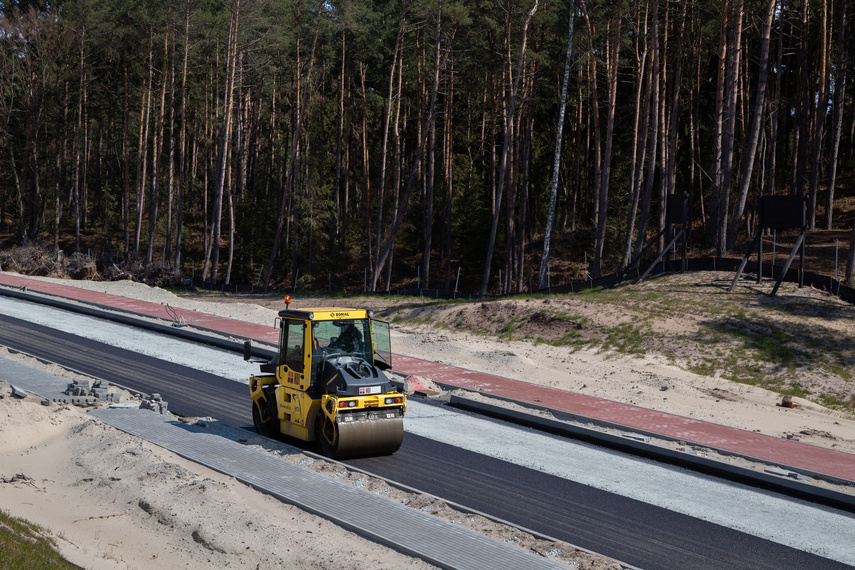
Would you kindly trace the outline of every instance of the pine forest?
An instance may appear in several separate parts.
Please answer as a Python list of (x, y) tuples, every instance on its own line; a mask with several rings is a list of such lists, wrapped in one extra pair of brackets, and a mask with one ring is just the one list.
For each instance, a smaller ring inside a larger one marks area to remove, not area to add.
[[(799, 195), (807, 205), (807, 228), (853, 231), (852, 205), (843, 213), (834, 204), (855, 193), (855, 51), (851, 6), (844, 0), (523, 0), (170, 0), (0, 0), (0, 234), (4, 247), (38, 244), (55, 256), (97, 255), (114, 261), (164, 265), (213, 284), (249, 283), (267, 287), (383, 291), (409, 286), (498, 295), (543, 289), (548, 272), (583, 265), (593, 278), (625, 269), (666, 247), (666, 204), (671, 194), (685, 194), (691, 221), (690, 248), (716, 256), (741, 255), (756, 230), (760, 196)], [(850, 245), (845, 281), (852, 279), (854, 245)]]

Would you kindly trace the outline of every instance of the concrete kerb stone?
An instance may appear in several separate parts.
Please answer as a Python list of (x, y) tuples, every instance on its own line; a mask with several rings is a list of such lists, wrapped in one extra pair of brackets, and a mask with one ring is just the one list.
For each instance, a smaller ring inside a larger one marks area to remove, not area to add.
[[(850, 511), (855, 511), (855, 496), (810, 484), (810, 479), (821, 479), (835, 484), (851, 486), (852, 482), (844, 480), (836, 480), (820, 473), (812, 474), (796, 468), (779, 464), (773, 470), (767, 469), (763, 472), (715, 460), (704, 456), (666, 448), (634, 438), (604, 432), (594, 428), (574, 424), (475, 400), (452, 394), (449, 405), (556, 434), (573, 437), (691, 468), (713, 473), (731, 479), (752, 481), (759, 485), (832, 505)], [(727, 455), (738, 457), (767, 466), (769, 461), (717, 449), (703, 444), (706, 449)], [(507, 400), (536, 411), (545, 411), (555, 414), (559, 412), (549, 408), (528, 405), (512, 400)], [(652, 433), (653, 437), (674, 441), (682, 441)], [(619, 425), (607, 426), (619, 430), (627, 428)], [(591, 424), (607, 424), (589, 420)], [(502, 400), (507, 399), (491, 395), (490, 397)], [(581, 415), (579, 422), (588, 420)]]

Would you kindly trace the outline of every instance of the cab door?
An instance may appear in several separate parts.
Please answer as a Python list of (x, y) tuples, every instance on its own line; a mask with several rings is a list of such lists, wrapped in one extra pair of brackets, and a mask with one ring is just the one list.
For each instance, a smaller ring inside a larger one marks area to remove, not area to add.
[(370, 323), (372, 348), (373, 352), (374, 365), (383, 370), (388, 369), (392, 367), (392, 358), (390, 334), (390, 326), (388, 322), (371, 319)]
[(279, 384), (294, 388), (302, 388), (304, 377), (307, 356), (305, 348), (306, 325), (302, 320), (284, 319), (282, 323), (282, 331), (280, 339), (280, 365), (277, 371), (277, 380)]

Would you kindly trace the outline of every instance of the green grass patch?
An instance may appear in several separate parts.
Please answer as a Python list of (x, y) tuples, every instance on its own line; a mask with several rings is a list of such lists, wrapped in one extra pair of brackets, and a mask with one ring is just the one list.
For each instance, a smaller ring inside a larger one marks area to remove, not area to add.
[(625, 354), (639, 354), (645, 352), (645, 340), (644, 333), (641, 328), (632, 323), (624, 323), (615, 327), (608, 331), (607, 338), (603, 344), (603, 348), (608, 349), (612, 349)]
[(517, 327), (523, 325), (526, 319), (527, 318), (523, 317), (512, 316), (508, 321), (504, 323), (502, 327), (499, 331), (499, 337), (509, 340), (513, 338), (513, 334)]
[(78, 569), (79, 567), (70, 563), (64, 559), (56, 549), (55, 542), (52, 538), (48, 537), (44, 529), (40, 526), (12, 516), (5, 511), (0, 510), (0, 565), (4, 570), (55, 569)]
[(542, 309), (538, 312), (548, 315), (554, 319), (573, 323), (583, 325), (588, 323), (590, 320), (576, 313), (552, 309)]

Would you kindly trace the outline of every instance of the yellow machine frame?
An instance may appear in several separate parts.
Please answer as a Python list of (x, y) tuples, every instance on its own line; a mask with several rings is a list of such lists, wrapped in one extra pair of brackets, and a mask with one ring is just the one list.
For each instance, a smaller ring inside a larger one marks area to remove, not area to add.
[[(371, 333), (365, 341), (370, 344), (371, 364), (375, 365), (374, 322), (369, 311), (334, 307), (295, 310), (288, 309), (279, 312), (281, 330), (279, 359), (275, 366), (275, 374), (251, 375), (249, 386), (254, 409), (263, 423), (271, 422), (267, 435), (278, 433), (310, 442), (317, 440), (316, 420), (322, 417), (318, 414), (322, 410), (329, 422), (346, 422), (353, 412), (369, 412), (375, 417), (402, 417), (406, 407), (406, 395), (397, 391), (378, 394), (345, 396), (320, 392), (316, 389), (312, 391), (313, 355), (319, 341), (313, 334), (313, 324), (325, 321), (368, 320)], [(296, 369), (295, 354), (288, 358), (286, 340), (289, 324), (295, 324), (295, 320), (303, 325), (301, 369)], [(274, 385), (276, 418), (270, 417), (265, 386)]]

